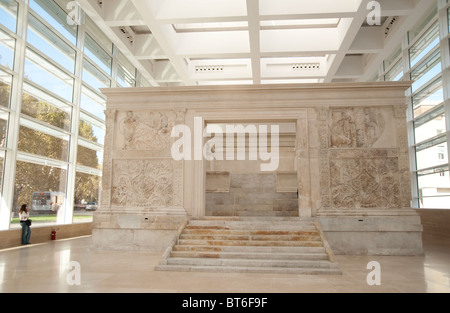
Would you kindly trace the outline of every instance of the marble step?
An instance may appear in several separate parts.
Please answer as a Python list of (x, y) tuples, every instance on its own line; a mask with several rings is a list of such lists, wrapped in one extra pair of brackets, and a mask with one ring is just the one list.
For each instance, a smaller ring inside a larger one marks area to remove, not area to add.
[(256, 207), (254, 211), (248, 210), (237, 210), (233, 213), (237, 216), (273, 216), (278, 217), (282, 216), (287, 217), (293, 216), (291, 217), (298, 216), (298, 211), (259, 211)]
[(272, 267), (248, 267), (226, 266), (196, 266), (174, 265), (158, 265), (155, 269), (159, 271), (193, 272), (201, 272), (224, 273), (246, 273), (269, 274), (286, 274), (309, 275), (342, 275), (341, 270), (333, 268), (294, 268)]
[(319, 234), (313, 235), (250, 235), (243, 234), (241, 235), (229, 234), (231, 235), (213, 234), (194, 234), (183, 234), (180, 236), (180, 240), (224, 240), (241, 241), (245, 240), (250, 241), (317, 241), (321, 240)]
[(275, 254), (292, 253), (297, 254), (320, 253), (326, 253), (325, 247), (302, 247), (298, 246), (294, 247), (272, 246), (214, 246), (206, 245), (202, 246), (198, 245), (175, 245), (172, 250), (176, 252), (196, 252), (233, 253), (262, 253)]
[(222, 246), (285, 246), (287, 247), (291, 246), (314, 247), (319, 247), (323, 245), (322, 240), (297, 241), (283, 241), (279, 240), (267, 241), (260, 241), (238, 240), (187, 240), (181, 239), (178, 241), (178, 245), (185, 245)]
[(256, 252), (252, 253), (248, 252), (216, 252), (182, 251), (173, 251), (170, 256), (172, 258), (206, 258), (229, 259), (250, 259), (259, 260), (263, 259), (268, 260), (328, 260), (328, 255), (324, 253), (272, 253)]
[(247, 230), (272, 231), (276, 230), (281, 231), (317, 231), (317, 227), (313, 224), (307, 223), (302, 224), (287, 222), (280, 223), (262, 222), (255, 223), (249, 222), (231, 222), (211, 221), (207, 223), (196, 222), (198, 223), (191, 223), (187, 225), (186, 230), (195, 229), (201, 229), (208, 230), (206, 229), (221, 230)]
[(286, 274), (309, 275), (342, 275), (341, 269), (335, 268), (293, 268), (271, 267), (248, 267), (226, 266), (197, 266), (175, 265), (158, 265), (155, 269), (159, 271), (166, 271), (189, 272), (202, 272), (225, 273), (247, 273), (270, 274)]
[(272, 260), (260, 259), (256, 260), (248, 259), (227, 259), (205, 258), (169, 258), (167, 265), (176, 265), (199, 266), (225, 266), (248, 267), (273, 267), (296, 268), (338, 268), (336, 264), (328, 261), (316, 260)]
[(337, 264), (331, 261), (317, 226), (312, 220), (280, 217), (276, 218), (261, 217), (257, 218), (239, 217), (228, 218), (218, 217), (211, 217), (206, 219), (191, 220), (182, 232), (178, 240), (169, 253), (156, 269), (163, 271), (193, 271), (216, 272), (270, 273), (321, 274), (341, 274)]
[(202, 236), (218, 235), (219, 236), (280, 236), (318, 236), (319, 232), (316, 230), (294, 230), (290, 231), (284, 230), (238, 230), (216, 229), (190, 228), (192, 229), (186, 229), (183, 231), (183, 235)]

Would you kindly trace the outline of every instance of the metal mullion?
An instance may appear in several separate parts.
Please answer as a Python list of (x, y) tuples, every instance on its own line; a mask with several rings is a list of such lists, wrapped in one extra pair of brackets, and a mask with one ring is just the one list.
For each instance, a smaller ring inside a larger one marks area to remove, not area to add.
[[(414, 146), (415, 142), (414, 121), (414, 115), (412, 97), (412, 86), (406, 92), (407, 114), (406, 121), (407, 125), (408, 139), (408, 150), (410, 166), (411, 186), (411, 197), (412, 195), (411, 207), (416, 208), (420, 207), (419, 199), (418, 180), (417, 174), (414, 172), (417, 170), (417, 166), (416, 155)], [(401, 55), (403, 62), (404, 78), (410, 70), (410, 56), (408, 47), (409, 37), (408, 32), (403, 38), (401, 45), (402, 51)]]
[[(89, 112), (80, 108), (80, 114), (81, 112), (89, 118), (95, 121), (93, 122), (95, 123), (91, 123), (98, 127), (103, 129), (106, 130), (105, 122), (104, 121), (100, 119), (96, 116)], [(80, 119), (81, 121), (81, 117), (80, 115)]]
[(69, 106), (69, 107), (73, 107), (73, 103), (71, 103), (65, 99), (64, 99), (60, 96), (55, 94), (51, 91), (44, 87), (28, 79), (24, 78), (23, 81), (24, 82), (38, 89), (44, 93), (45, 93)]
[(12, 76), (16, 75), (16, 73), (12, 70), (3, 66), (4, 65), (0, 65), (0, 70)]
[[(29, 14), (31, 14), (36, 18), (43, 24), (53, 32), (61, 39), (70, 46), (75, 49), (76, 48), (73, 43), (69, 40), (62, 34), (56, 29), (51, 25), (36, 12), (31, 8), (29, 8)], [(28, 14), (27, 17), (28, 19)]]
[(415, 38), (410, 42), (409, 41), (409, 33), (407, 36), (407, 45), (405, 48), (409, 50), (410, 49), (419, 41), (426, 32), (428, 32), (433, 25), (438, 19), (438, 17), (435, 17), (425, 26), (421, 32), (417, 34)]
[(13, 32), (9, 29), (5, 27), (1, 24), (0, 25), (0, 30), (7, 34), (9, 36), (17, 40), (19, 37), (17, 33)]
[(77, 165), (77, 172), (84, 173), (84, 174), (93, 175), (101, 177), (102, 175), (102, 170), (101, 170), (94, 168), (89, 167), (80, 165)]
[[(438, 113), (435, 117), (431, 116), (444, 108), (444, 102), (443, 102), (438, 105), (434, 106), (436, 107), (432, 109), (419, 116), (414, 118), (413, 122), (416, 124), (417, 124), (417, 122), (422, 120), (426, 120), (425, 122), (421, 122), (419, 126), (423, 125), (433, 120), (440, 115)], [(445, 114), (445, 110), (443, 113)], [(427, 118), (428, 116), (429, 118), (429, 119)]]
[(21, 151), (20, 150), (17, 154), (17, 161), (30, 163), (33, 164), (43, 166), (55, 167), (67, 171), (68, 162), (64, 161), (50, 158), (43, 156), (33, 154)]
[(412, 98), (424, 90), (431, 85), (436, 81), (439, 79), (442, 79), (442, 72), (440, 72), (430, 79), (427, 84), (425, 84), (422, 86), (417, 90), (411, 93), (411, 98)]
[(2, 196), (3, 200), (0, 204), (0, 230), (8, 230), (10, 227), (11, 216), (13, 211), (13, 201), (15, 190), (15, 183), (17, 154), (18, 146), (20, 118), (20, 114), (22, 105), (22, 90), (23, 84), (26, 44), (26, 40), (28, 21), (27, 17), (28, 13), (28, 5), (20, 0), (17, 15), (16, 44), (14, 54), (14, 72), (11, 87), (11, 102), (8, 127), (7, 152), (4, 161), (4, 170), (3, 181), (8, 182), (7, 184), (3, 184), (3, 191)]
[(97, 66), (96, 62), (95, 62), (88, 56), (83, 52), (84, 60), (85, 60), (91, 64), (94, 67), (107, 77), (109, 79), (112, 81), (113, 79), (113, 63), (114, 58), (112, 58), (111, 70), (111, 74), (107, 74), (101, 67)]
[(433, 141), (437, 141), (442, 138), (446, 137), (446, 134), (444, 133), (425, 140), (421, 142), (415, 144), (414, 147), (416, 150), (421, 146), (427, 145), (428, 144), (432, 144), (424, 149), (421, 149), (419, 152), (436, 146), (443, 143), (439, 143), (433, 144)]
[[(27, 43), (27, 48), (31, 50), (36, 54), (47, 61), (48, 62), (52, 65), (56, 67), (63, 72), (69, 76), (73, 79), (75, 79), (75, 74), (71, 72), (58, 63), (48, 56), (44, 54), (44, 53), (34, 46), (29, 43)], [(76, 55), (75, 58), (76, 60)]]
[(84, 21), (85, 16), (82, 16), (82, 23), (78, 26), (77, 39), (77, 54), (75, 58), (75, 69), (74, 92), (73, 101), (74, 105), (71, 118), (71, 133), (69, 145), (69, 160), (67, 178), (65, 214), (61, 222), (66, 225), (73, 224), (73, 206), (75, 199), (76, 177), (77, 159), (78, 151), (79, 131), (81, 96), (83, 83), (82, 80), (84, 53), (84, 48), (86, 32), (86, 27)]
[[(420, 172), (429, 171), (436, 170), (434, 169), (444, 168), (444, 172), (449, 170), (449, 167), (446, 165), (436, 165), (431, 167), (425, 168), (415, 171), (415, 172), (419, 174)], [(425, 176), (435, 174), (440, 172), (434, 172), (429, 174), (419, 175), (420, 176)]]
[[(56, 132), (60, 132), (62, 135), (69, 136), (69, 138), (71, 134), (70, 132), (50, 124), (27, 115), (21, 113), (20, 116), (21, 119), (24, 119), (30, 122), (38, 125), (43, 127), (44, 128), (48, 128)], [(33, 130), (37, 130), (41, 132), (46, 133), (36, 128), (33, 128)], [(22, 126), (22, 124), (21, 124), (18, 126)], [(47, 133), (45, 134), (49, 135), (51, 135)]]
[(448, 69), (450, 68), (450, 52), (449, 31), (450, 22), (449, 19), (448, 11), (450, 7), (450, 2), (444, 5), (444, 1), (442, 0), (440, 2), (442, 8), (438, 11), (439, 23), (441, 37), (440, 45), (441, 51), (442, 73), (442, 77), (444, 96), (444, 107), (446, 122), (447, 149), (448, 163), (448, 167), (450, 168), (450, 100), (450, 73)]
[(384, 62), (383, 60), (383, 66), (382, 66), (384, 71), (383, 73), (383, 77), (384, 76), (396, 66), (394, 65), (397, 65), (399, 61), (403, 58), (403, 55), (401, 54), (386, 68), (385, 69)]
[[(432, 55), (438, 50), (440, 50), (440, 46), (438, 43), (433, 49), (422, 58), (412, 67), (411, 67), (407, 73), (404, 74), (409, 75), (415, 70), (422, 65), (423, 65), (424, 61)], [(441, 57), (442, 59), (442, 54)]]

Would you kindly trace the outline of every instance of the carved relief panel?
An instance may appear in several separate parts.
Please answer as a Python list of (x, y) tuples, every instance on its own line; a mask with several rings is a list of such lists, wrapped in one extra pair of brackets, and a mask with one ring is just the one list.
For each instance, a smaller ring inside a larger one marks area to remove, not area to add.
[(150, 112), (144, 111), (140, 112), (132, 111), (127, 112), (120, 112), (117, 117), (116, 138), (116, 144), (115, 148), (118, 150), (125, 150), (134, 151), (139, 150), (143, 151), (148, 150), (165, 150), (170, 149), (171, 139), (171, 129), (175, 126), (177, 115), (175, 112)]
[(131, 207), (169, 207), (173, 205), (174, 199), (174, 176), (173, 161), (165, 159), (155, 159), (151, 160), (118, 160), (114, 161), (113, 170), (112, 195), (112, 206)]
[(396, 142), (395, 137), (396, 133), (394, 119), (393, 117), (394, 113), (392, 108), (337, 108), (332, 110), (331, 115), (331, 148), (391, 148), (395, 147)]
[[(328, 116), (329, 146), (327, 150), (322, 149), (321, 154), (320, 182), (322, 205), (322, 209), (336, 209), (341, 210), (381, 208), (397, 208), (402, 207), (403, 203), (401, 194), (403, 186), (400, 182), (402, 174), (400, 170), (398, 143), (398, 130), (395, 116), (394, 107), (357, 107), (355, 108), (330, 108)], [(323, 126), (318, 129), (322, 144), (325, 149), (323, 137), (327, 132)]]
[(348, 159), (330, 159), (331, 182), (332, 202), (332, 206), (339, 209), (368, 208), (399, 208), (399, 191), (398, 160), (395, 158), (350, 158)]

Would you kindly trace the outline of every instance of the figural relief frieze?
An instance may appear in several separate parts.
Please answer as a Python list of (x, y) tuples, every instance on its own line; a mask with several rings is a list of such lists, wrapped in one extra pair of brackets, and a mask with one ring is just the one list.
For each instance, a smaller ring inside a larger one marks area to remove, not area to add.
[(341, 209), (368, 208), (394, 208), (399, 206), (399, 195), (398, 158), (356, 158), (354, 159), (334, 159), (330, 161), (331, 181), (331, 187), (333, 207)]
[(331, 122), (331, 148), (368, 148), (373, 146), (381, 137), (385, 130), (386, 122), (380, 109), (374, 108), (347, 108), (343, 109), (335, 109), (332, 111)]
[(167, 207), (173, 205), (174, 197), (173, 161), (161, 159), (159, 160), (115, 160), (113, 167), (114, 178), (112, 185), (112, 206), (155, 207)]
[(119, 113), (118, 122), (118, 141), (117, 139), (118, 149), (127, 150), (164, 150), (170, 148), (171, 138), (171, 131), (177, 118), (177, 114), (174, 112), (133, 112), (132, 111)]

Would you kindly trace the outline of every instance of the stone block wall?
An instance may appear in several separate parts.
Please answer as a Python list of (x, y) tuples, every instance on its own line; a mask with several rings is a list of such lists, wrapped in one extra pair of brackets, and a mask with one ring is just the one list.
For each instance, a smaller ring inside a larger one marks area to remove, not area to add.
[[(206, 197), (206, 216), (244, 216), (289, 217), (299, 217), (297, 191), (294, 184), (294, 190), (289, 190), (286, 183), (281, 185), (283, 191), (277, 190), (278, 174), (230, 174), (228, 191), (207, 191), (217, 189), (212, 187), (217, 180), (212, 173), (207, 176), (206, 184), (207, 188)], [(284, 182), (284, 177), (289, 176), (285, 174), (281, 181)], [(296, 182), (296, 173), (294, 173), (295, 180)]]

